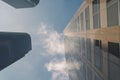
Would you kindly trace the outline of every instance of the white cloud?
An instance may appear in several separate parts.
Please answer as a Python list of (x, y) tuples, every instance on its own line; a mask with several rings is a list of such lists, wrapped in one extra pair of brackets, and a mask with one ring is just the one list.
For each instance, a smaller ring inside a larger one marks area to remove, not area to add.
[(48, 69), (48, 71), (62, 71), (63, 72), (66, 68), (66, 64), (65, 60), (60, 60), (59, 62), (56, 58), (56, 60), (52, 60), (49, 64), (46, 64), (46, 66)]
[(54, 59), (56, 60), (53, 60), (46, 64), (45, 67), (49, 70), (47, 71), (52, 72), (52, 76), (51, 80), (68, 80), (67, 68), (66, 70), (67, 66), (66, 68), (66, 63), (64, 59), (60, 60)]
[[(44, 49), (45, 49), (46, 53), (42, 54), (45, 55), (49, 56), (49, 55), (53, 56), (53, 60), (52, 58), (49, 62), (50, 63), (46, 63), (45, 66), (48, 71), (52, 73), (51, 80), (69, 80), (68, 77), (67, 68), (66, 70), (67, 66), (66, 68), (66, 62), (64, 58), (64, 45), (63, 34), (58, 32), (55, 30), (54, 30), (53, 26), (49, 26), (46, 24), (42, 23), (41, 22), (40, 27), (37, 32), (37, 35), (39, 35), (39, 38), (41, 42)], [(62, 55), (62, 57), (58, 56), (61, 55)]]
[(42, 24), (41, 22), (40, 27), (37, 32), (37, 34), (41, 37), (39, 38), (43, 40), (42, 41), (44, 49), (46, 49), (47, 53), (48, 53), (53, 56), (57, 54), (64, 54), (64, 47), (63, 34), (61, 33), (59, 33), (53, 29), (54, 28), (43, 23)]

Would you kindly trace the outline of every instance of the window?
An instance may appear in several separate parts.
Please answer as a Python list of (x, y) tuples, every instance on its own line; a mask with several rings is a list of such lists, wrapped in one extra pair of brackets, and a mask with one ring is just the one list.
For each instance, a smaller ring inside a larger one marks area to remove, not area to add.
[(100, 23), (100, 0), (93, 0), (92, 4), (93, 6), (93, 28), (95, 29), (100, 28), (101, 24)]
[(84, 19), (83, 12), (80, 14), (81, 18), (81, 30), (84, 30)]
[(74, 56), (77, 62), (78, 61), (79, 63), (80, 59), (80, 44), (79, 46), (80, 42), (78, 37), (75, 37), (73, 42), (74, 42), (73, 48), (74, 54)]
[(83, 80), (86, 80), (86, 65), (87, 64), (83, 63), (83, 73), (82, 71), (83, 76)]
[(109, 53), (119, 58), (120, 58), (120, 44), (118, 43), (108, 42), (108, 53)]
[(89, 5), (85, 10), (85, 14), (86, 26), (86, 30), (90, 30), (90, 22), (89, 9)]
[[(83, 64), (82, 59), (80, 62), (79, 60), (79, 65), (81, 65), (81, 68), (77, 69), (75, 69), (77, 77), (77, 78), (78, 79), (74, 78), (72, 80), (76, 79), (74, 80), (82, 80), (83, 76), (83, 72), (82, 74), (83, 68)], [(77, 67), (77, 66), (76, 65), (76, 67)]]
[(77, 17), (74, 21), (74, 26), (76, 33), (77, 31)]
[(95, 75), (95, 80), (102, 80), (104, 79), (99, 76)]
[(76, 31), (80, 31), (80, 26), (79, 19), (79, 15), (77, 18), (77, 28), (78, 30)]
[[(109, 74), (108, 78), (110, 79), (108, 80), (120, 80), (120, 65), (115, 63), (110, 60), (109, 61), (109, 67), (108, 65), (109, 68), (108, 69), (109, 73), (107, 74)], [(118, 60), (118, 62), (119, 62), (119, 61)]]
[(82, 50), (81, 50), (83, 55), (85, 56), (85, 40), (86, 39), (82, 38)]
[(112, 26), (119, 25), (119, 19), (118, 6), (118, 0), (107, 0), (107, 22), (108, 26)]
[(91, 41), (92, 40), (88, 39), (86, 41), (86, 47), (87, 51), (86, 49), (87, 53), (87, 58), (90, 62), (91, 60)]
[(92, 71), (88, 66), (87, 68), (87, 80), (93, 80), (92, 77)]
[(96, 68), (100, 70), (102, 69), (102, 53), (101, 48), (102, 50), (101, 44), (101, 40), (95, 40), (94, 43), (94, 63)]

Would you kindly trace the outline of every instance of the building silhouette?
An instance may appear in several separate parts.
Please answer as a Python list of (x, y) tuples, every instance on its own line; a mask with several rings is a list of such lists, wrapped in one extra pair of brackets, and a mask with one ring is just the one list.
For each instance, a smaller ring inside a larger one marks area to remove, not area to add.
[(69, 79), (72, 80), (120, 80), (120, 0), (84, 0), (82, 4), (81, 4), (79, 8), (76, 12), (71, 20), (66, 27), (64, 31), (65, 51), (65, 55), (67, 64)]
[(34, 7), (38, 4), (40, 0), (1, 0), (16, 8), (29, 8)]
[(0, 70), (1, 70), (5, 68), (15, 62), (21, 58), (25, 56), (25, 54), (27, 54), (32, 48), (31, 44), (31, 40), (30, 36), (26, 33), (15, 33), (11, 32), (13, 33), (9, 32), (0, 32)]

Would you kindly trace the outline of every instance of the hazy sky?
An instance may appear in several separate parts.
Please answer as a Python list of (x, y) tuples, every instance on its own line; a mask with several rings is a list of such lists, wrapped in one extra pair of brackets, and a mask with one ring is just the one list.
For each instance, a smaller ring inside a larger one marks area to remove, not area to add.
[(19, 32), (26, 32), (30, 34), (32, 39), (32, 51), (29, 52), (26, 56), (0, 72), (0, 80), (68, 80), (66, 65), (64, 57), (64, 48), (63, 33), (62, 33), (65, 27), (68, 23), (72, 17), (73, 15), (80, 5), (82, 1), (83, 0), (40, 0), (40, 1), (39, 5), (33, 8), (20, 9), (16, 9), (12, 7), (1, 1), (0, 2), (0, 31)]

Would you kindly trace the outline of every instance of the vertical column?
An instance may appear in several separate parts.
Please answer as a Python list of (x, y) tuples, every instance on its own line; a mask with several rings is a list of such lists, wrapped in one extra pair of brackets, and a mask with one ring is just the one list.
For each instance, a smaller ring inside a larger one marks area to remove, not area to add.
[(104, 80), (108, 80), (108, 54), (107, 49), (108, 45), (107, 47), (108, 43), (107, 40), (103, 40), (102, 43), (102, 50), (103, 56), (102, 54), (103, 58), (103, 73), (104, 77), (103, 75), (104, 79)]
[(103, 28), (107, 27), (107, 11), (106, 4), (106, 0), (100, 0), (100, 14), (101, 24), (101, 28)]
[(92, 61), (92, 66), (94, 66), (94, 39), (91, 38), (91, 54), (92, 58), (91, 63)]
[(85, 13), (85, 9), (84, 7), (83, 14), (83, 19), (84, 17), (83, 21), (84, 27), (84, 32), (86, 32), (86, 24)]
[[(104, 80), (108, 80), (108, 59), (107, 46), (107, 41), (106, 40), (102, 40), (102, 51), (103, 55), (102, 53), (103, 59), (103, 76)], [(100, 0), (100, 12), (101, 24), (101, 28), (107, 28), (107, 9), (106, 0)]]
[(119, 26), (120, 24), (120, 0), (118, 0), (118, 8), (119, 20)]
[(93, 29), (93, 17), (92, 10), (93, 12), (92, 7), (92, 0), (90, 0), (89, 5), (90, 18), (90, 30)]

